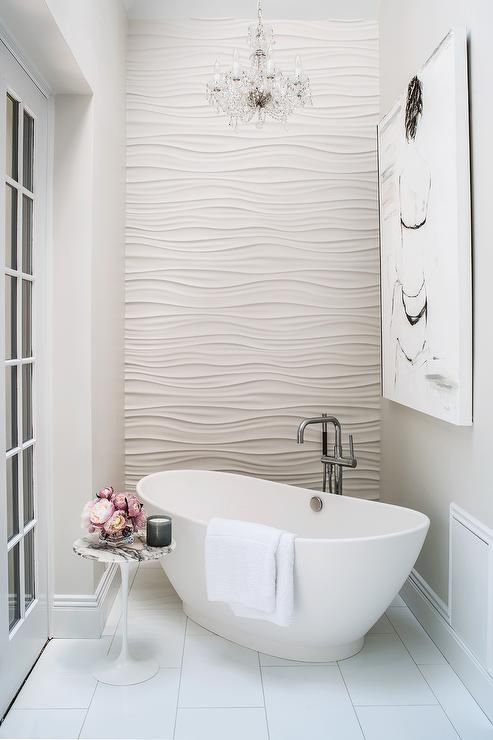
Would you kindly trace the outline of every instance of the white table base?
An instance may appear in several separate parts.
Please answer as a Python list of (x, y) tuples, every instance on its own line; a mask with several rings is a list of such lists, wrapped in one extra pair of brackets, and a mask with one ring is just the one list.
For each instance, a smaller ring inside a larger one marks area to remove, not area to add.
[(116, 659), (107, 658), (97, 665), (93, 675), (100, 682), (112, 685), (125, 686), (145, 682), (154, 676), (159, 671), (159, 664), (155, 659), (140, 660), (132, 657), (128, 645), (128, 591), (130, 562), (119, 562), (121, 576), (122, 622), (122, 641), (120, 653)]

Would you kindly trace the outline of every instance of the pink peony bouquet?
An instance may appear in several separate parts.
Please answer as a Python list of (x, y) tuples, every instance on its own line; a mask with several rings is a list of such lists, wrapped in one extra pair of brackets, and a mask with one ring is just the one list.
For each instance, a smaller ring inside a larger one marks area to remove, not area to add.
[(115, 492), (111, 486), (106, 486), (96, 493), (96, 498), (87, 502), (82, 512), (82, 520), (81, 525), (91, 533), (99, 531), (101, 539), (112, 542), (133, 539), (133, 533), (145, 527), (146, 521), (146, 515), (142, 504), (136, 495), (128, 493)]

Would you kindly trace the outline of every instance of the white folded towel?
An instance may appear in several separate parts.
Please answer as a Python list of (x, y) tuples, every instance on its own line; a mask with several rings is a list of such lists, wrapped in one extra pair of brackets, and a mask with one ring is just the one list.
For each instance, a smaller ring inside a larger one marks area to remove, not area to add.
[(280, 625), (290, 624), (293, 608), (293, 597), (294, 535), (268, 526), (241, 521), (214, 518), (210, 520), (207, 530), (205, 552), (207, 592), (209, 601), (219, 601), (229, 603), (236, 615), (251, 618), (264, 619)]

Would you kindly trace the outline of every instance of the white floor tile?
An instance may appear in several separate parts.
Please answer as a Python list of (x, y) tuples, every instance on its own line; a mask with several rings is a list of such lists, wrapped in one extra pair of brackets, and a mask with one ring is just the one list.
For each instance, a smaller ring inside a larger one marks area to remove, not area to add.
[[(129, 635), (129, 649), (132, 656), (138, 660), (145, 660), (152, 658), (158, 661), (160, 668), (180, 668), (183, 651), (183, 639), (181, 643), (173, 642), (166, 642), (154, 636), (137, 637)], [(109, 654), (109, 659), (116, 659), (120, 652), (121, 646), (121, 636), (116, 636)]]
[(69, 671), (74, 670), (91, 674), (95, 663), (105, 657), (109, 650), (111, 642), (111, 637), (105, 636), (99, 639), (61, 639), (57, 638), (50, 640), (42, 655), (41, 664), (45, 670), (49, 668), (54, 671)]
[(418, 740), (458, 740), (458, 736), (441, 707), (436, 706), (408, 707), (369, 707), (357, 707), (357, 712), (366, 740)]
[(61, 739), (70, 740), (78, 737), (86, 714), (86, 709), (12, 709), (0, 727), (0, 738), (26, 738), (33, 739), (44, 738), (52, 740)]
[(264, 708), (245, 708), (241, 709), (229, 708), (220, 709), (216, 708), (196, 709), (178, 709), (177, 721), (174, 740), (268, 740), (267, 726)]
[(191, 636), (187, 634), (185, 645), (179, 705), (181, 707), (257, 707), (264, 706), (260, 673), (257, 653), (213, 635)]
[(117, 687), (99, 683), (82, 729), (80, 738), (99, 738), (124, 740), (128, 738), (142, 740), (158, 738), (170, 740), (173, 736), (179, 681), (179, 669), (162, 669), (156, 676), (144, 683), (126, 687)]
[(46, 666), (41, 658), (26, 682), (14, 704), (14, 709), (78, 709), (87, 708), (91, 701), (97, 682), (88, 672), (77, 670), (58, 671), (53, 669), (47, 662)]
[(493, 740), (493, 726), (448, 664), (444, 665), (424, 665), (419, 667), (449, 718), (463, 740)]
[(380, 634), (394, 634), (394, 629), (388, 617), (384, 613), (380, 618), (373, 626), (369, 631), (367, 635)]
[(390, 608), (387, 613), (393, 626), (414, 660), (418, 664), (445, 664), (446, 660), (416, 618), (408, 608)]
[(312, 665), (305, 667), (266, 667), (262, 669), (268, 725), (271, 740), (298, 740), (303, 737), (312, 740), (327, 740), (331, 738), (339, 740), (362, 740), (363, 738), (356, 716), (337, 666)]
[[(182, 613), (155, 616), (155, 614), (143, 615), (129, 619), (129, 648), (135, 658), (146, 659), (153, 656), (162, 668), (181, 668), (185, 635), (186, 619)], [(109, 657), (114, 658), (119, 654), (121, 645), (121, 634), (117, 633), (111, 646)]]
[(416, 665), (399, 639), (396, 635), (373, 635), (367, 637), (363, 650), (355, 656), (339, 663), (340, 668), (352, 699), (354, 705), (421, 705), (436, 704), (437, 701)]
[(201, 636), (214, 635), (214, 633), (208, 630), (195, 622), (188, 617), (187, 626), (187, 636)]

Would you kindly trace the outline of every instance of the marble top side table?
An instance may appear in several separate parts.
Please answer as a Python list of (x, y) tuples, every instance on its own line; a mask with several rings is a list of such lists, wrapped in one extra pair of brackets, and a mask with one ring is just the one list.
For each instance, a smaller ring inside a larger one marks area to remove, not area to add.
[(116, 563), (120, 566), (122, 594), (122, 642), (120, 654), (115, 660), (107, 659), (95, 667), (94, 677), (101, 682), (112, 685), (129, 685), (141, 683), (153, 677), (159, 671), (159, 664), (155, 659), (139, 660), (132, 657), (128, 647), (128, 590), (130, 563), (159, 559), (174, 550), (175, 546), (174, 541), (168, 547), (150, 547), (141, 539), (136, 537), (134, 543), (122, 546), (114, 546), (103, 544), (92, 537), (85, 537), (75, 541), (73, 545), (73, 551), (81, 557), (103, 563)]

